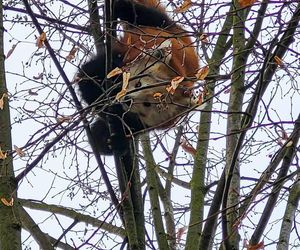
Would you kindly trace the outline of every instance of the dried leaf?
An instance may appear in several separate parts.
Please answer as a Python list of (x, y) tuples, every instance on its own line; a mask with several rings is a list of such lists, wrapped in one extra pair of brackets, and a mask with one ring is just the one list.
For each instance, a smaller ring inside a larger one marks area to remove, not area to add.
[(127, 90), (129, 82), (130, 76), (130, 72), (125, 72), (127, 71), (123, 72), (123, 81), (122, 90)]
[(115, 68), (107, 74), (107, 79), (111, 78), (122, 73), (123, 72), (122, 69), (121, 69), (118, 67)]
[(28, 94), (33, 96), (37, 96), (39, 94), (37, 92), (33, 92), (30, 88), (28, 91)]
[(264, 242), (263, 241), (255, 245), (248, 245), (246, 246), (247, 250), (259, 250), (264, 249)]
[(38, 52), (34, 53), (35, 56), (39, 56), (43, 54), (43, 52)]
[(6, 198), (2, 197), (4, 198), (1, 198), (1, 202), (6, 206), (12, 207), (14, 202), (14, 200), (12, 197), (10, 201), (7, 201)]
[(8, 52), (6, 56), (6, 59), (10, 57), (14, 51), (17, 45), (18, 44), (14, 44), (13, 46), (12, 44), (12, 47)]
[(289, 138), (287, 132), (283, 130), (281, 130), (281, 138), (285, 140), (287, 140)]
[(46, 33), (44, 32), (42, 32), (40, 36), (37, 38), (36, 45), (38, 48), (42, 48), (44, 45), (44, 43), (46, 39)]
[(1, 98), (0, 99), (0, 110), (3, 110), (4, 106), (4, 98), (8, 97), (6, 93), (3, 93)]
[(66, 57), (66, 60), (70, 62), (70, 61), (74, 59), (77, 51), (78, 49), (74, 46)]
[(171, 85), (168, 85), (166, 88), (167, 92), (171, 94), (172, 96), (175, 92), (175, 91), (179, 85), (184, 79), (184, 77), (182, 76), (176, 76), (178, 77), (174, 77), (171, 81)]
[(198, 80), (204, 80), (208, 74), (209, 72), (209, 67), (208, 65), (206, 66), (201, 68), (197, 71), (196, 75), (195, 75)]
[(116, 98), (117, 101), (120, 101), (121, 98), (126, 95), (127, 91), (127, 89), (122, 89), (121, 91), (117, 93)]
[(182, 76), (176, 76), (178, 77), (174, 77), (171, 81), (171, 85), (174, 90), (176, 90), (179, 85), (184, 79), (184, 77)]
[(281, 58), (277, 56), (274, 56), (274, 60), (277, 65), (281, 67), (282, 65), (283, 67), (283, 62)]
[(1, 148), (0, 146), (0, 159), (3, 160), (7, 158), (7, 152), (4, 153)]
[(14, 149), (16, 152), (18, 156), (23, 157), (25, 156), (25, 152), (20, 148), (15, 145), (14, 144)]
[(166, 90), (169, 94), (173, 95), (175, 93), (175, 89), (170, 85), (169, 84), (166, 88)]
[(41, 73), (37, 76), (33, 76), (34, 81), (35, 80), (38, 80), (43, 78), (43, 73)]
[(193, 156), (195, 156), (196, 152), (196, 149), (184, 139), (181, 143), (181, 147), (182, 147), (184, 151), (192, 155)]
[(227, 88), (224, 92), (224, 94), (229, 94), (231, 90), (231, 88)]
[(178, 243), (182, 238), (183, 235), (187, 229), (187, 227), (183, 227), (179, 228), (176, 234), (176, 239)]
[(283, 146), (284, 143), (283, 143), (282, 139), (277, 139), (277, 141), (276, 141), (279, 146)]
[(153, 94), (153, 98), (156, 99), (160, 99), (161, 98), (163, 94), (159, 92), (157, 92)]
[(207, 34), (201, 34), (200, 39), (201, 42), (208, 44), (209, 43), (208, 36)]
[(180, 6), (173, 11), (176, 13), (181, 13), (185, 12), (193, 5), (191, 0), (184, 0), (181, 6)]
[(62, 117), (57, 117), (56, 119), (58, 123), (70, 122), (72, 120), (72, 116), (60, 116)]
[(242, 8), (250, 6), (254, 4), (257, 0), (239, 0), (239, 3)]
[(117, 93), (116, 98), (117, 101), (120, 101), (121, 98), (126, 95), (129, 82), (130, 76), (130, 72), (128, 72), (124, 71), (123, 74), (123, 82), (121, 91)]

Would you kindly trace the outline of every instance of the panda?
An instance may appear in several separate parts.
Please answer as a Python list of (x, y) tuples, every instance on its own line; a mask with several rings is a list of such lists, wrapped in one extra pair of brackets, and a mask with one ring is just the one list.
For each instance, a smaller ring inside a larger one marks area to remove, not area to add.
[[(180, 117), (196, 104), (193, 92), (194, 81), (191, 80), (199, 67), (197, 54), (192, 41), (188, 33), (168, 17), (165, 10), (154, 0), (147, 1), (137, 0), (114, 0), (113, 15), (114, 19), (122, 22), (124, 30), (122, 36), (114, 40), (112, 46), (112, 69), (118, 68), (129, 77), (129, 81), (121, 78), (125, 74), (115, 75), (108, 82), (105, 70), (106, 61), (105, 46), (99, 49), (98, 54), (82, 65), (77, 75), (79, 92), (84, 103), (95, 109), (96, 119), (91, 125), (91, 131), (99, 153), (103, 155), (111, 155), (116, 152), (122, 155), (128, 151), (130, 141), (136, 134), (155, 129), (164, 129), (174, 126)], [(127, 81), (127, 87), (123, 85)], [(123, 90), (123, 94), (117, 97)]]

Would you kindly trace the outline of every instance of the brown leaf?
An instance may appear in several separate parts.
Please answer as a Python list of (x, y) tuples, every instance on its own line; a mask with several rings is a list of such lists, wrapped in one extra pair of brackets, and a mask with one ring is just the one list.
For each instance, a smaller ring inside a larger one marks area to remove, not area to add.
[(13, 46), (12, 44), (12, 47), (8, 52), (6, 56), (6, 59), (10, 57), (14, 51), (17, 45), (18, 44), (14, 44)]
[(174, 77), (171, 81), (171, 85), (168, 85), (166, 88), (167, 92), (171, 94), (172, 96), (175, 92), (175, 91), (179, 85), (184, 79), (184, 77), (182, 76), (176, 76), (178, 77)]
[(41, 73), (37, 76), (33, 76), (34, 81), (35, 80), (38, 80), (43, 78), (43, 73)]
[(128, 72), (124, 71), (123, 74), (123, 82), (121, 91), (117, 93), (116, 98), (117, 101), (120, 101), (121, 98), (126, 95), (128, 87), (130, 76), (130, 72)]
[(72, 119), (72, 116), (60, 116), (62, 117), (57, 117), (56, 119), (58, 123), (62, 123), (67, 122), (69, 123)]
[(126, 95), (127, 91), (126, 89), (122, 89), (121, 91), (117, 93), (116, 98), (117, 101), (120, 101), (121, 98)]
[(20, 148), (15, 145), (14, 144), (14, 149), (16, 152), (18, 156), (23, 157), (25, 156), (25, 152)]
[(281, 130), (281, 138), (285, 140), (287, 140), (289, 138), (287, 132), (285, 130)]
[(184, 151), (192, 155), (193, 156), (195, 156), (196, 152), (196, 149), (184, 139), (181, 143), (181, 147), (182, 147)]
[(264, 249), (264, 242), (263, 241), (255, 245), (249, 245), (245, 246), (247, 247), (247, 250), (260, 250)]
[(176, 90), (179, 85), (184, 79), (184, 77), (182, 76), (176, 76), (178, 77), (174, 77), (171, 81), (171, 85), (174, 90)]
[(157, 92), (153, 94), (153, 98), (156, 99), (160, 99), (161, 98), (163, 94), (159, 92)]
[(123, 75), (123, 81), (122, 88), (123, 90), (127, 90), (129, 82), (130, 76), (130, 72), (128, 72), (124, 71), (122, 77)]
[(115, 68), (108, 73), (107, 75), (107, 79), (111, 78), (122, 73), (123, 72), (122, 69), (121, 69), (118, 67)]
[(4, 198), (1, 198), (1, 202), (6, 206), (8, 206), (12, 207), (14, 202), (14, 200), (12, 197), (10, 201), (7, 201), (6, 198), (2, 197)]
[(231, 88), (227, 88), (224, 92), (224, 94), (229, 94), (231, 90)]
[(0, 99), (0, 110), (3, 110), (4, 106), (4, 98), (8, 97), (6, 93), (3, 93), (1, 98)]
[(239, 3), (242, 8), (250, 6), (254, 4), (257, 0), (239, 0)]
[(166, 91), (172, 95), (175, 93), (175, 89), (172, 89), (174, 88), (170, 85), (169, 85), (166, 87)]
[(277, 141), (276, 141), (279, 146), (283, 146), (284, 143), (283, 143), (282, 139), (277, 139)]
[(181, 6), (180, 6), (173, 11), (176, 13), (181, 13), (185, 12), (193, 5), (191, 0), (184, 0)]
[(38, 48), (42, 48), (44, 45), (44, 43), (46, 39), (46, 33), (44, 32), (42, 32), (40, 36), (37, 38), (36, 45)]
[(176, 239), (178, 243), (182, 238), (183, 234), (186, 232), (187, 228), (186, 227), (182, 227), (180, 228), (179, 228), (176, 234)]
[(34, 53), (35, 56), (39, 56), (43, 54), (43, 52), (38, 52)]
[(209, 43), (208, 36), (207, 34), (201, 34), (200, 39), (201, 42), (208, 44)]
[(283, 62), (281, 58), (277, 56), (274, 56), (274, 60), (277, 65), (281, 67), (282, 65), (283, 67)]
[(7, 158), (7, 152), (4, 153), (1, 148), (0, 146), (0, 159), (3, 160)]
[(39, 94), (37, 92), (33, 92), (30, 88), (28, 91), (28, 94), (33, 96), (37, 96)]
[(205, 66), (201, 68), (197, 71), (196, 75), (195, 75), (198, 80), (204, 80), (208, 74), (209, 72), (209, 66), (207, 66), (209, 65)]
[(70, 61), (74, 59), (77, 51), (78, 49), (74, 46), (66, 57), (66, 60), (70, 62)]

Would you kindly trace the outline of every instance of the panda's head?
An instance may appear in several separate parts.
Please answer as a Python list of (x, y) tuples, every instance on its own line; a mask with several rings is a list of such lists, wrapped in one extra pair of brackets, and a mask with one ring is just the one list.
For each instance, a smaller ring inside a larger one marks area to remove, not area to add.
[(170, 93), (167, 89), (174, 77), (178, 76), (178, 72), (174, 69), (172, 61), (174, 57), (172, 49), (172, 43), (168, 40), (165, 41), (155, 48), (145, 49), (126, 65), (130, 74), (130, 79), (126, 91), (126, 95), (122, 97), (120, 101), (124, 103), (127, 107), (128, 111), (137, 113), (145, 127), (164, 127), (164, 124), (168, 124), (177, 117), (193, 105), (195, 104), (192, 94), (192, 90), (186, 88), (184, 84), (179, 86), (174, 93)]

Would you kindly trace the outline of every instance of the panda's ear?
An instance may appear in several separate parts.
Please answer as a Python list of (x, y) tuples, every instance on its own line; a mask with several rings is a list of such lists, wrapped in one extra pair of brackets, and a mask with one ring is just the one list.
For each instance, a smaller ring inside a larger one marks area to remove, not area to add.
[(172, 44), (170, 39), (167, 39), (155, 48), (155, 50), (153, 54), (153, 56), (159, 60), (164, 62), (168, 64), (170, 61), (172, 57), (171, 48), (172, 48)]

